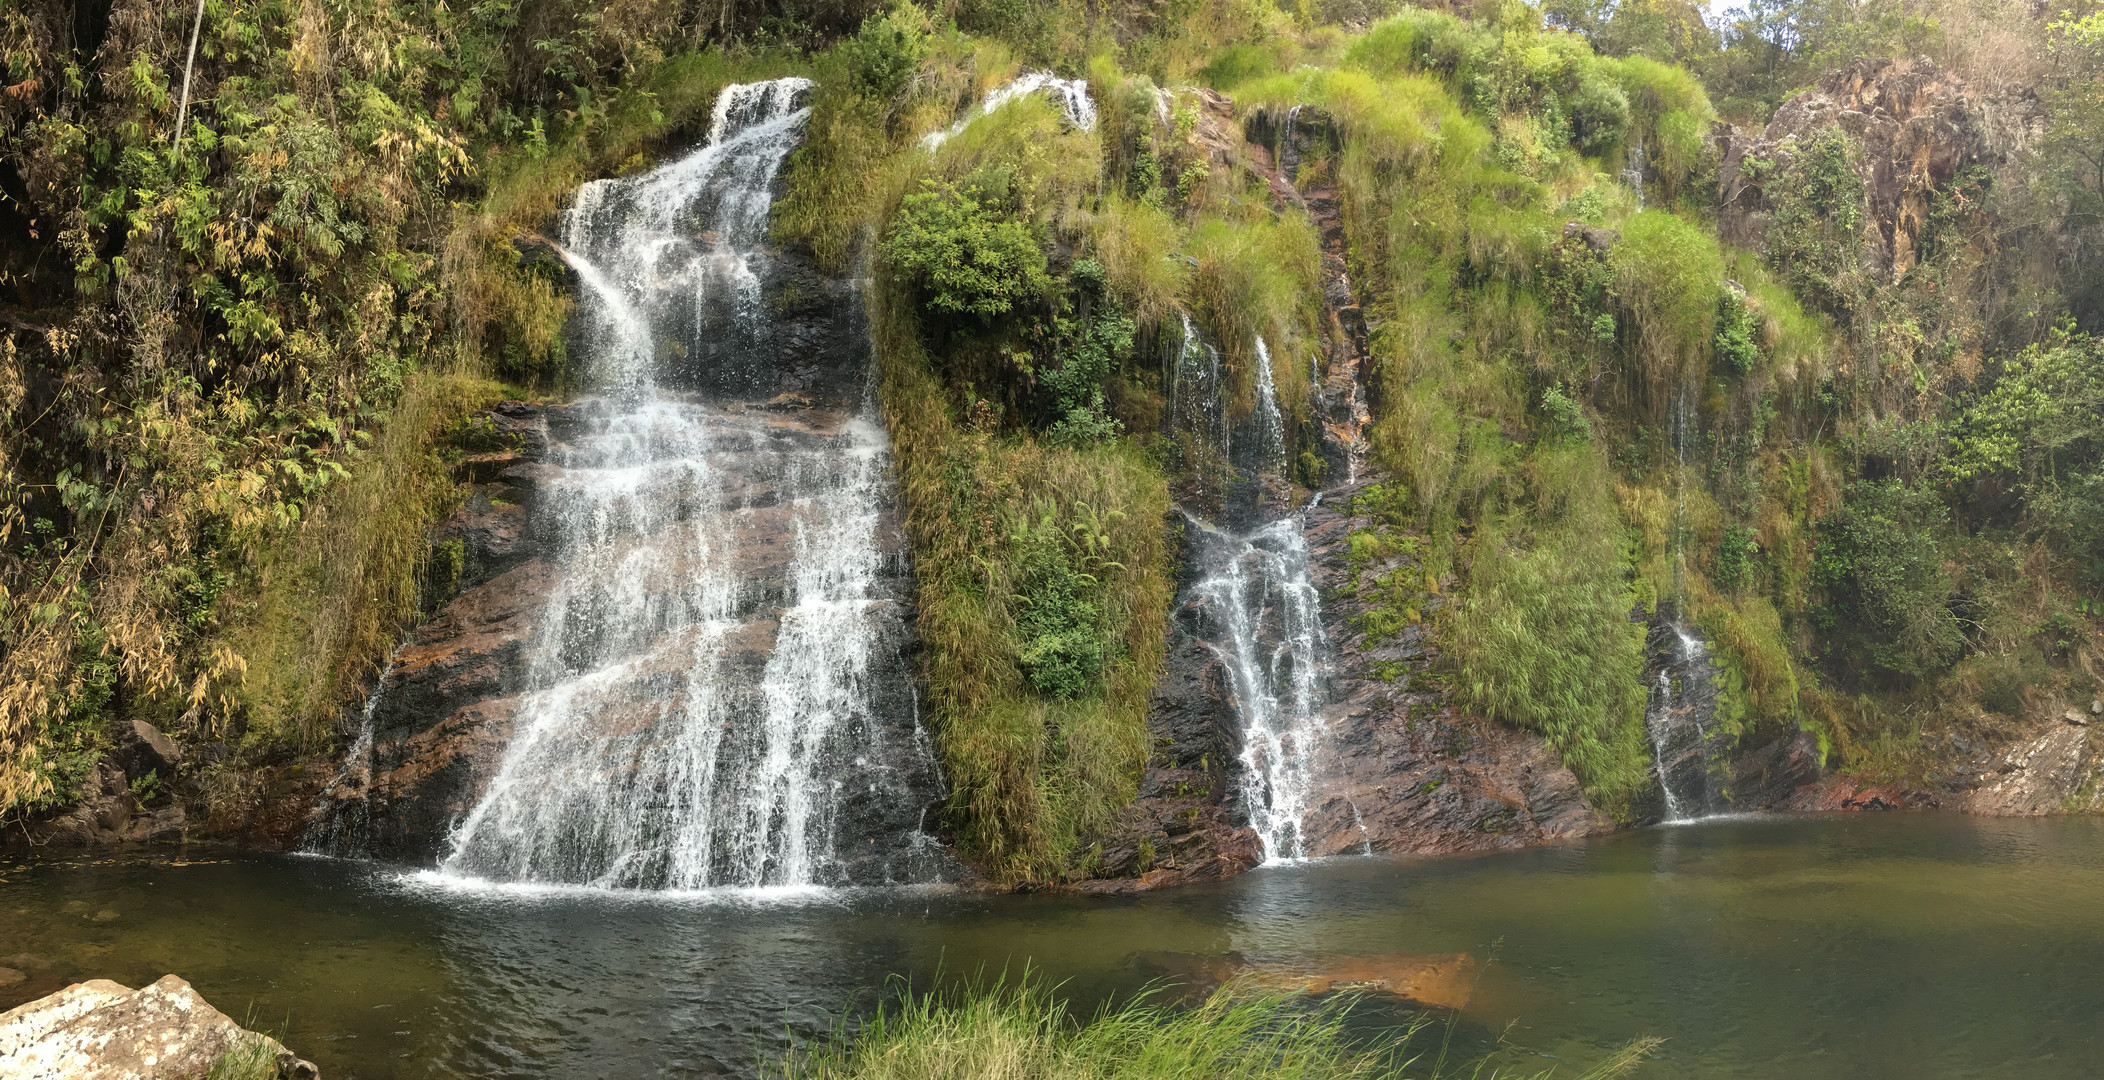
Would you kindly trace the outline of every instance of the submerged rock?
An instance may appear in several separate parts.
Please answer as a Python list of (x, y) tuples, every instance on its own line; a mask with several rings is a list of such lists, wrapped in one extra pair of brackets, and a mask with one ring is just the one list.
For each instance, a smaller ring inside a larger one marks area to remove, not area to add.
[(320, 1070), (266, 1035), (248, 1031), (203, 1000), (187, 982), (171, 973), (137, 992), (106, 979), (79, 983), (0, 1015), (0, 1075), (13, 1080), (147, 1080), (202, 1075), (228, 1055), (270, 1067), (278, 1077), (317, 1080)]
[(1235, 979), (1262, 988), (1319, 994), (1353, 991), (1386, 995), (1437, 1008), (1464, 1009), (1473, 994), (1482, 966), (1474, 956), (1463, 953), (1373, 955), (1366, 956), (1324, 955), (1304, 960), (1282, 961), (1252, 960), (1239, 953), (1215, 955), (1162, 952), (1146, 952), (1134, 957), (1141, 967), (1159, 971), (1167, 981), (1184, 986), (1189, 993), (1203, 995)]

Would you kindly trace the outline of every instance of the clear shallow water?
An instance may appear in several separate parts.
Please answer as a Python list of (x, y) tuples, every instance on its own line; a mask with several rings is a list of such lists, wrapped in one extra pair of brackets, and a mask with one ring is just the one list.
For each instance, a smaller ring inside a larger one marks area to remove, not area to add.
[(1513, 1064), (1578, 1066), (1640, 1033), (1670, 1040), (1639, 1076), (1756, 1078), (2096, 1076), (2104, 1048), (2104, 820), (2003, 821), (1914, 814), (1740, 819), (1637, 831), (1581, 846), (1409, 863), (1352, 858), (1263, 869), (1223, 884), (1139, 897), (1001, 896), (938, 890), (625, 898), (561, 890), (464, 892), (391, 871), (321, 859), (236, 856), (106, 857), (0, 863), (0, 962), (31, 977), (0, 991), (0, 1009), (87, 977), (137, 984), (174, 970), (226, 1011), (277, 1028), (334, 1079), (435, 1076), (570, 1077), (748, 1074), (786, 1038), (829, 1032), (852, 997), (874, 1004), (888, 979), (1034, 965), (1084, 999), (1128, 991), (1159, 975), (1158, 953), (1237, 954), (1256, 963), (1316, 970), (1341, 958), (1465, 952), (1485, 961), (1458, 1036), (1480, 1051), (1505, 1025)]

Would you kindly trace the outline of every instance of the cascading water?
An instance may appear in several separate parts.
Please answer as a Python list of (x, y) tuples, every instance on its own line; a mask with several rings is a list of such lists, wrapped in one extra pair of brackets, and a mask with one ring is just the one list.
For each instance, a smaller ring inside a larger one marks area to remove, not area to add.
[(1226, 532), (1192, 517), (1187, 532), (1189, 559), (1200, 571), (1185, 600), (1206, 613), (1204, 640), (1230, 676), (1241, 728), (1239, 788), (1247, 817), (1260, 838), (1267, 863), (1304, 857), (1302, 826), (1314, 788), (1314, 758), (1324, 736), (1322, 671), (1327, 642), (1321, 623), (1318, 593), (1309, 578), (1306, 548), (1298, 516), (1290, 516), (1242, 534)]
[[(1714, 671), (1703, 641), (1680, 622), (1669, 605), (1663, 605), (1652, 630), (1650, 650), (1657, 668), (1646, 713), (1645, 727), (1664, 804), (1664, 821), (1690, 821), (1719, 811), (1720, 803), (1710, 784), (1710, 729), (1715, 707)], [(1687, 535), (1686, 484), (1688, 424), (1688, 389), (1685, 384), (1673, 402), (1672, 423), (1676, 462), (1676, 505), (1673, 532), (1669, 541), (1674, 559), (1673, 587), (1677, 595), (1686, 596), (1685, 553)]]
[[(1225, 375), (1219, 351), (1205, 341), (1187, 315), (1182, 317), (1183, 338), (1171, 363), (1171, 424), (1186, 446), (1198, 485), (1186, 507), (1186, 558), (1191, 570), (1179, 607), (1189, 631), (1217, 659), (1226, 676), (1239, 729), (1237, 790), (1248, 822), (1258, 834), (1266, 861), (1292, 860), (1308, 855), (1302, 827), (1316, 789), (1315, 760), (1324, 736), (1326, 642), (1298, 510), (1266, 497), (1266, 481), (1283, 491), (1286, 456), (1283, 425), (1268, 343), (1256, 340), (1253, 412), (1244, 424), (1232, 422), (1227, 412)], [(1239, 497), (1220, 503), (1220, 511), (1243, 525), (1228, 529), (1207, 520), (1193, 507), (1221, 501), (1217, 476), (1257, 501)]]
[[(362, 706), (359, 730), (336, 777), (321, 793), (318, 800), (324, 811), (313, 819), (301, 840), (300, 853), (353, 859), (366, 853), (371, 821), (367, 795), (374, 775), (375, 714), (392, 665), (391, 659)], [(327, 812), (341, 806), (342, 812)]]
[(1635, 197), (1637, 211), (1643, 211), (1645, 202), (1646, 160), (1644, 149), (1640, 143), (1632, 143), (1628, 149), (1624, 167), (1620, 173), (1620, 178), (1631, 187)]
[(1271, 358), (1268, 347), (1263, 338), (1258, 337), (1255, 342), (1257, 360), (1255, 376), (1257, 396), (1255, 421), (1258, 435), (1256, 452), (1260, 455), (1259, 469), (1274, 474), (1283, 473), (1286, 463), (1283, 419), (1278, 405)]
[(1659, 634), (1662, 656), (1647, 707), (1645, 726), (1654, 754), (1655, 769), (1663, 797), (1666, 822), (1691, 821), (1718, 812), (1720, 805), (1710, 781), (1710, 730), (1716, 694), (1712, 666), (1703, 641), (1677, 622), (1667, 621)]
[(880, 657), (897, 658), (896, 612), (879, 581), (889, 444), (861, 405), (798, 427), (787, 418), (676, 395), (660, 388), (660, 374), (700, 355), (732, 363), (726, 344), (760, 339), (770, 328), (760, 288), (769, 257), (762, 246), (774, 177), (807, 120), (808, 80), (791, 78), (724, 89), (704, 147), (645, 176), (586, 184), (564, 219), (563, 241), (581, 284), (581, 349), (602, 396), (578, 403), (572, 429), (550, 431), (552, 469), (534, 511), (560, 573), (539, 627), (513, 739), (482, 799), (455, 829), (441, 875), (620, 888), (678, 889), (829, 884), (845, 879), (837, 833), (867, 816), (855, 803), (903, 798), (899, 780), (871, 764), (887, 734), (874, 703)]
[(975, 111), (949, 128), (932, 132), (922, 138), (920, 145), (925, 149), (933, 150), (965, 129), (973, 119), (992, 113), (1004, 105), (1032, 94), (1043, 93), (1058, 99), (1068, 124), (1081, 131), (1092, 131), (1096, 122), (1096, 107), (1087, 92), (1086, 80), (1065, 80), (1045, 71), (1026, 71), (1016, 79), (990, 91)]

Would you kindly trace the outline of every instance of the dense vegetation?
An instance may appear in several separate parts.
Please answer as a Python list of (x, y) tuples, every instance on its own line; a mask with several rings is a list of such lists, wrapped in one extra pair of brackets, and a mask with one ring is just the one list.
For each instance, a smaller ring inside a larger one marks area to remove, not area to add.
[[(2081, 10), (2040, 19), (1996, 2), (1762, 2), (1711, 25), (1691, 3), (1488, 0), (1439, 12), (1372, 0), (1286, 8), (1261, 0), (1173, 0), (1170, 4), (736, 5), (205, 0), (194, 74), (186, 74), (191, 9), (0, 2), (0, 271), (12, 296), (0, 326), (0, 808), (29, 811), (65, 801), (126, 718), (228, 751), (196, 778), (212, 809), (235, 816), (333, 739), (332, 721), (445, 583), (425, 533), (458, 500), (448, 458), (475, 446), (474, 410), (497, 397), (565, 391), (562, 284), (513, 251), (583, 178), (635, 169), (696, 136), (721, 85), (797, 71), (819, 82), (808, 139), (787, 167), (774, 232), (839, 272), (868, 267), (883, 406), (899, 452), (933, 719), (953, 794), (947, 830), (962, 851), (1004, 879), (1083, 874), (1152, 751), (1144, 722), (1175, 574), (1173, 499), (1203, 506), (1217, 463), (1175, 418), (1165, 375), (1191, 323), (1221, 354), (1229, 420), (1254, 408), (1260, 338), (1268, 347), (1295, 481), (1322, 484), (1307, 371), (1324, 338), (1317, 226), (1249, 170), (1242, 133), (1296, 105), (1322, 109), (1334, 135), (1294, 180), (1338, 186), (1352, 282), (1370, 322), (1380, 542), (1421, 545), (1455, 692), (1482, 714), (1544, 732), (1610, 814), (1637, 815), (1650, 784), (1641, 729), (1644, 614), (1669, 613), (1701, 629), (1727, 671), (1720, 709), (1735, 734), (1813, 733), (1832, 765), (1914, 779), (1936, 770), (1941, 736), (2005, 737), (2057, 701), (2096, 693), (2104, 543), (2104, 283), (2094, 277), (2104, 26)], [(1773, 209), (1758, 254), (1716, 239), (1714, 119), (1753, 121), (1850, 56), (1930, 54), (1985, 95), (2038, 90), (2043, 134), (2006, 176), (1968, 169), (1935, 194), (1919, 262), (1895, 279), (1865, 262), (1861, 146), (1835, 129), (1759, 169)], [(1098, 121), (1083, 131), (1041, 94), (981, 116), (976, 103), (1029, 65), (1087, 78)], [(1420, 619), (1411, 581), (1391, 617)]]

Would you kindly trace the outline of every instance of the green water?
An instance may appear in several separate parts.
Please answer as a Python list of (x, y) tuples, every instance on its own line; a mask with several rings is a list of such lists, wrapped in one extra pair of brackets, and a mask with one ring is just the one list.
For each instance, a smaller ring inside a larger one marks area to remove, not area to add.
[(0, 864), (0, 962), (30, 977), (0, 990), (0, 1009), (84, 978), (107, 977), (135, 985), (177, 971), (226, 1011), (276, 1029), (331, 1077), (623, 1077), (749, 1074), (786, 1040), (830, 1032), (851, 1002), (872, 1005), (889, 979), (1032, 965), (1087, 1000), (1128, 991), (1162, 974), (1160, 955), (1235, 956), (1256, 965), (1315, 971), (1342, 958), (1466, 952), (1484, 963), (1456, 1030), (1473, 1054), (1504, 1033), (1503, 1061), (1567, 1072), (1642, 1033), (1669, 1040), (1639, 1075), (1662, 1078), (2093, 1077), (2104, 1069), (2104, 820), (2005, 820), (1898, 814), (1728, 820), (1631, 832), (1584, 845), (1442, 861), (1346, 860), (1261, 870), (1219, 885), (1119, 899), (918, 890), (795, 897), (626, 898), (572, 893), (461, 892), (394, 871), (317, 859), (220, 855), (54, 858)]

